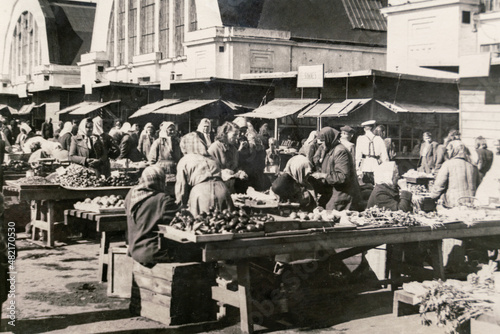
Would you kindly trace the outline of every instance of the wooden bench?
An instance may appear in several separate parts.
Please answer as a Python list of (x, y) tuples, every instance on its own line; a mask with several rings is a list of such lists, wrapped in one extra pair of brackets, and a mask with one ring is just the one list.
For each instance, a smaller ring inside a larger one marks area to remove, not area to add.
[(418, 313), (418, 308), (421, 300), (414, 294), (407, 292), (403, 290), (394, 291), (393, 304), (393, 314), (397, 317), (405, 315), (413, 314)]

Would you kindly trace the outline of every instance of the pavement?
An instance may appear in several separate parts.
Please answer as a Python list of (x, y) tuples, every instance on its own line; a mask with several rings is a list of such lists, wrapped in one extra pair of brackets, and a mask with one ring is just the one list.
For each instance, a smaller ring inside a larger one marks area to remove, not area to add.
[[(2, 315), (0, 328), (2, 332), (27, 334), (34, 333), (227, 333), (239, 333), (240, 323), (238, 309), (228, 309), (228, 315), (219, 322), (173, 327), (168, 327), (158, 322), (141, 317), (133, 316), (128, 312), (129, 300), (107, 296), (107, 283), (99, 283), (97, 277), (99, 243), (95, 241), (75, 240), (51, 249), (43, 248), (33, 244), (19, 235), (17, 242), (18, 250), (16, 265), (17, 270), (15, 290), (16, 320), (9, 325), (6, 310), (10, 300), (2, 305)], [(344, 293), (325, 302), (305, 306), (302, 314), (286, 314), (264, 326), (256, 326), (257, 333), (350, 333), (357, 334), (365, 333), (376, 334), (399, 333), (418, 334), (445, 333), (444, 329), (435, 326), (427, 327), (422, 324), (419, 314), (397, 317), (392, 314), (392, 293), (389, 289), (375, 288), (359, 293)]]

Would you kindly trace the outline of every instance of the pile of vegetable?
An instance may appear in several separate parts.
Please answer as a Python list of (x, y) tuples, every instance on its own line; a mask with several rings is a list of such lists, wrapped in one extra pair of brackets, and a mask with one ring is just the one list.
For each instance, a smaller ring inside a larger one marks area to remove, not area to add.
[(105, 182), (106, 185), (111, 186), (129, 186), (136, 185), (138, 182), (137, 177), (131, 177), (131, 176), (124, 173), (120, 173), (117, 175), (113, 175), (107, 178)]
[(52, 184), (54, 183), (50, 181), (43, 177), (37, 176), (32, 176), (30, 177), (24, 177), (17, 180), (16, 183), (24, 185), (43, 185)]
[(416, 215), (408, 212), (398, 211), (391, 211), (376, 206), (369, 208), (362, 212), (350, 212), (349, 221), (354, 224), (359, 226), (382, 227), (391, 227), (414, 226), (420, 226), (421, 222)]
[(431, 174), (426, 173), (424, 172), (420, 172), (414, 169), (409, 169), (404, 175), (403, 173), (403, 177), (412, 178), (433, 178), (435, 177)]
[(407, 190), (416, 195), (428, 195), (429, 191), (425, 185), (411, 184), (407, 184)]
[(75, 164), (71, 164), (60, 173), (58, 179), (59, 183), (63, 186), (70, 187), (99, 187), (106, 186), (106, 181), (104, 178), (98, 177), (96, 171), (92, 169), (84, 167), (80, 165)]
[(28, 170), (30, 167), (29, 163), (25, 161), (19, 160), (11, 160), (4, 166), (5, 170), (20, 172)]
[(99, 196), (92, 199), (91, 198), (87, 198), (82, 202), (80, 202), (80, 201), (76, 203), (77, 206), (88, 205), (95, 205), (102, 208), (124, 208), (124, 200), (122, 196), (120, 195), (111, 195), (109, 196)]
[(340, 215), (333, 211), (325, 210), (321, 207), (317, 207), (310, 213), (300, 211), (296, 212), (291, 212), (288, 218), (294, 219), (316, 221), (334, 221), (336, 222), (340, 220)]
[(194, 218), (189, 211), (185, 210), (177, 213), (170, 225), (177, 229), (194, 233), (198, 235), (224, 233), (240, 233), (264, 231), (264, 223), (275, 220), (272, 216), (267, 215), (261, 216), (249, 215), (243, 210), (239, 210), (231, 211), (226, 209), (222, 211), (216, 208), (210, 208), (209, 212), (204, 212)]

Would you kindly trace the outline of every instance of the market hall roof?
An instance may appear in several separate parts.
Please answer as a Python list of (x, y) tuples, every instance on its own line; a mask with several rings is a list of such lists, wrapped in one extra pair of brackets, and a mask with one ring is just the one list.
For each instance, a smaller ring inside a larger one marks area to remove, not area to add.
[(292, 115), (301, 111), (310, 106), (318, 100), (316, 99), (275, 99), (258, 108), (251, 112), (245, 113), (237, 116), (255, 118), (276, 119)]

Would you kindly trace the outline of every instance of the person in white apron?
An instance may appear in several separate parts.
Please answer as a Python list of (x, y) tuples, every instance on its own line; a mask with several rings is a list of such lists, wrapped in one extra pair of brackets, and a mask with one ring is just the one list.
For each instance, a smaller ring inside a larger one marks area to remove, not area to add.
[(358, 176), (362, 176), (363, 183), (369, 183), (374, 184), (374, 177), (373, 173), (376, 167), (381, 163), (389, 161), (389, 159), (384, 141), (380, 136), (376, 136), (372, 131), (376, 123), (375, 119), (363, 123), (360, 125), (364, 128), (365, 134), (358, 137), (356, 144), (356, 167)]

